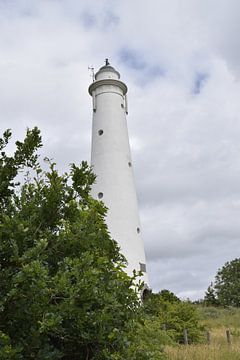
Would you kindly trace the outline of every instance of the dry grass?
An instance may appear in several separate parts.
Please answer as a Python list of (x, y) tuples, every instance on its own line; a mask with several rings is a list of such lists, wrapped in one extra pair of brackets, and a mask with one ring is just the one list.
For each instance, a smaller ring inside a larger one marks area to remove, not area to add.
[(214, 345), (191, 345), (186, 347), (180, 346), (175, 348), (171, 347), (166, 348), (166, 352), (170, 360), (240, 360), (240, 346), (235, 346), (235, 345), (230, 348), (226, 346)]
[(238, 328), (240, 331), (240, 309), (236, 308), (227, 308), (203, 307), (198, 307), (199, 314), (201, 319), (202, 319), (202, 324), (207, 328), (211, 330), (212, 329), (224, 327), (227, 328)]
[(240, 328), (234, 328), (230, 329), (231, 333), (231, 345), (229, 346), (227, 342), (226, 333), (226, 327), (216, 327), (211, 330), (211, 344), (209, 345), (204, 344), (200, 345), (189, 345), (187, 346), (181, 345), (174, 347), (167, 346), (165, 350), (167, 355), (170, 360), (240, 360)]

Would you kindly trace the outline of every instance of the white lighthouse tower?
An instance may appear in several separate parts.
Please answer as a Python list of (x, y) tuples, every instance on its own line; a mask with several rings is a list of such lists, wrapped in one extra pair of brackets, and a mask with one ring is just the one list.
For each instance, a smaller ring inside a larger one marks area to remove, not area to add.
[(107, 221), (108, 228), (113, 239), (117, 241), (120, 247), (122, 253), (126, 258), (128, 263), (127, 272), (131, 277), (134, 269), (143, 273), (142, 279), (147, 286), (148, 284), (148, 278), (146, 270), (146, 264), (144, 248), (141, 233), (141, 228), (139, 219), (137, 198), (134, 181), (126, 117), (128, 113), (126, 93), (127, 93), (127, 86), (120, 80), (120, 74), (106, 60), (106, 64), (96, 73), (94, 81), (89, 88), (89, 92), (92, 97), (93, 105), (92, 144), (91, 162), (94, 172), (97, 176), (96, 182), (93, 187), (92, 192), (93, 197), (102, 200), (108, 208)]

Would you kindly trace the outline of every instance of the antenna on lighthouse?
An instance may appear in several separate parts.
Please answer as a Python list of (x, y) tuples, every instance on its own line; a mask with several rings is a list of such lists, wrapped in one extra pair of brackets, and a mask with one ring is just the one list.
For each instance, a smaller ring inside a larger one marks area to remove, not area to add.
[(92, 80), (94, 83), (95, 78), (94, 67), (92, 66), (88, 66), (88, 69), (91, 73)]

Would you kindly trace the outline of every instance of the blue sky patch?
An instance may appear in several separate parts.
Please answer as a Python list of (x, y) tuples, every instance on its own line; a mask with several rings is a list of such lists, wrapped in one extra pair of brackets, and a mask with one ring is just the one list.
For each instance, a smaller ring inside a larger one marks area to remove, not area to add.
[(102, 30), (108, 29), (110, 27), (118, 25), (119, 21), (119, 17), (112, 12), (110, 11), (105, 11), (103, 14), (95, 12), (95, 13), (91, 11), (87, 10), (85, 10), (81, 15), (81, 20), (83, 24), (86, 29), (90, 29), (94, 27), (97, 27)]
[(127, 67), (138, 72), (138, 82), (142, 85), (144, 85), (148, 83), (157, 77), (164, 76), (165, 74), (165, 69), (159, 65), (148, 63), (139, 52), (127, 49), (122, 49), (119, 53), (119, 55), (120, 61), (124, 63)]
[(96, 26), (97, 22), (97, 20), (94, 14), (88, 11), (82, 14), (82, 20), (84, 27), (88, 29), (93, 27)]
[(118, 25), (120, 20), (119, 17), (112, 12), (111, 11), (107, 11), (104, 18), (104, 26), (106, 26), (106, 27)]
[(122, 49), (119, 53), (120, 61), (124, 62), (129, 68), (136, 70), (142, 70), (146, 68), (147, 66), (146, 62), (142, 59), (141, 55), (140, 55), (136, 52), (126, 49)]
[(193, 88), (193, 94), (197, 95), (200, 94), (201, 91), (207, 81), (209, 77), (209, 74), (205, 73), (200, 73), (199, 71), (195, 76)]

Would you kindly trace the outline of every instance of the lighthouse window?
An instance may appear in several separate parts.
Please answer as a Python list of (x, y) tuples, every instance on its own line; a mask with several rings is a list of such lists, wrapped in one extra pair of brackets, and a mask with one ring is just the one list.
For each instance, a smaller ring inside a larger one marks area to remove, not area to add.
[(124, 106), (121, 102), (121, 107), (124, 108)]
[(101, 199), (103, 198), (103, 193), (101, 192), (98, 193), (98, 198)]
[(100, 137), (103, 133), (103, 130), (101, 128), (98, 132), (98, 133)]
[(146, 272), (146, 264), (142, 263), (138, 263), (140, 264), (140, 271), (145, 272)]
[(130, 162), (128, 162), (128, 166), (131, 167), (132, 167), (132, 163)]
[(141, 228), (137, 227), (137, 233), (140, 233), (140, 229)]

